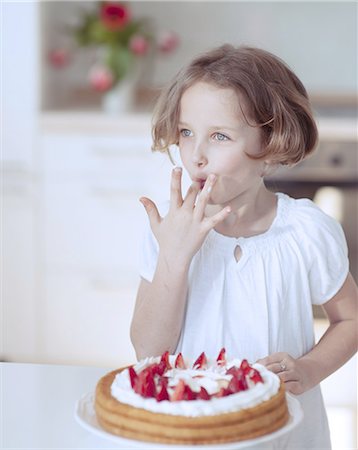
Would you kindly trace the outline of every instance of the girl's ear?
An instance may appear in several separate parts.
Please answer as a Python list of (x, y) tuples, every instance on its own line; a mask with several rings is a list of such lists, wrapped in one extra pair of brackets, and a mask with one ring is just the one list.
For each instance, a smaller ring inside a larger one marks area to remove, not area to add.
[(265, 178), (263, 177), (270, 175), (275, 171), (278, 166), (279, 165), (272, 160), (264, 160), (263, 162), (261, 174), (260, 173), (261, 178)]

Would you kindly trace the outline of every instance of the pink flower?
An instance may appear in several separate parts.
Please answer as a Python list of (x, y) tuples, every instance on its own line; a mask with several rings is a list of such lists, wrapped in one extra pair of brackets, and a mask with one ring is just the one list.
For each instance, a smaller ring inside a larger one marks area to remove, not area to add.
[(107, 28), (114, 31), (122, 28), (129, 22), (130, 18), (130, 12), (128, 8), (122, 4), (117, 2), (104, 2), (101, 8), (100, 16), (103, 23)]
[(89, 73), (89, 80), (90, 84), (96, 91), (103, 92), (108, 91), (113, 85), (113, 76), (110, 70), (104, 66), (99, 66), (99, 65), (92, 68)]
[(149, 42), (148, 41), (144, 36), (137, 34), (131, 38), (129, 43), (129, 47), (132, 52), (133, 53), (140, 56), (146, 54), (148, 50), (149, 46)]
[(171, 31), (165, 31), (160, 34), (160, 35), (158, 39), (158, 47), (161, 52), (165, 53), (169, 53), (173, 51), (178, 47), (179, 43), (179, 38), (177, 34)]
[(57, 49), (50, 50), (48, 54), (48, 60), (53, 67), (58, 68), (62, 68), (68, 65), (70, 61), (70, 55), (68, 51), (66, 49), (62, 48), (55, 48)]

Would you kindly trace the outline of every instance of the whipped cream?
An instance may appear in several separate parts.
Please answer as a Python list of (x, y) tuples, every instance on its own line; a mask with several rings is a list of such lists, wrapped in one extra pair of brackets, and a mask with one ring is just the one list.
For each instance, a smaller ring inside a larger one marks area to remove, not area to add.
[[(117, 374), (111, 386), (111, 393), (114, 398), (123, 403), (157, 413), (186, 416), (190, 417), (207, 416), (238, 411), (246, 408), (253, 407), (269, 399), (279, 391), (280, 381), (278, 376), (269, 371), (263, 366), (258, 363), (251, 366), (259, 371), (264, 381), (256, 384), (248, 380), (249, 389), (223, 397), (204, 400), (199, 399), (191, 401), (184, 400), (180, 401), (170, 401), (166, 400), (158, 402), (155, 398), (145, 398), (135, 392), (131, 386), (128, 369)], [(165, 373), (169, 378), (168, 388), (174, 388), (181, 378), (194, 391), (199, 392), (202, 385), (210, 395), (219, 391), (221, 386), (230, 381), (231, 375), (226, 374), (227, 369), (234, 366), (240, 367), (241, 361), (236, 359), (227, 362), (225, 366), (218, 366), (215, 361), (208, 361), (206, 369), (179, 369), (173, 368)], [(149, 357), (139, 362), (133, 367), (137, 373), (150, 365), (160, 361), (160, 357)], [(176, 355), (170, 355), (170, 363), (173, 367)], [(191, 367), (191, 363), (186, 362), (187, 367)]]

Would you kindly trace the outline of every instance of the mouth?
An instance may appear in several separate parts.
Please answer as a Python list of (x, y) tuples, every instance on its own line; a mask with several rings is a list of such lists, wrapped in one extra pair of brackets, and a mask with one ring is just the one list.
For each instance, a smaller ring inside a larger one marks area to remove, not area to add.
[(204, 187), (206, 180), (206, 179), (197, 178), (193, 178), (193, 181), (197, 183), (199, 183), (200, 187), (200, 189), (201, 191)]

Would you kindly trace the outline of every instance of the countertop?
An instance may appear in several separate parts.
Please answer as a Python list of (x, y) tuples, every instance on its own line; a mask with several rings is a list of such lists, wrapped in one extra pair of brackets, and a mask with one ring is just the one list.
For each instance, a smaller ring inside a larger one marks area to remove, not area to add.
[(74, 414), (76, 402), (86, 393), (93, 392), (98, 379), (109, 370), (101, 368), (35, 364), (9, 363), (1, 363), (2, 416), (2, 435), (0, 448), (7, 449), (102, 449), (117, 448), (111, 442), (96, 436), (85, 430), (75, 421)]

